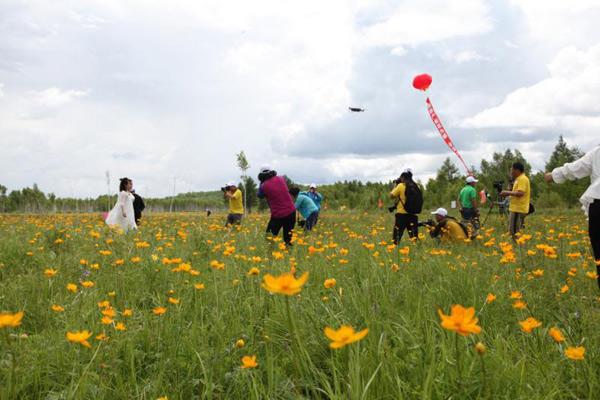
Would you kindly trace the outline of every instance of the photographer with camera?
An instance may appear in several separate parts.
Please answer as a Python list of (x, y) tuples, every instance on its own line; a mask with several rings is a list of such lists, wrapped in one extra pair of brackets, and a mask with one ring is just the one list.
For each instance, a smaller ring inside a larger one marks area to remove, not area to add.
[(530, 213), (530, 198), (531, 194), (530, 189), (530, 183), (529, 179), (524, 173), (524, 165), (520, 162), (516, 162), (512, 164), (511, 175), (514, 181), (513, 186), (511, 191), (503, 190), (500, 194), (501, 197), (511, 197), (509, 208), (509, 231), (514, 241), (517, 237), (517, 235), (523, 227), (526, 216)]
[(262, 166), (258, 178), (260, 183), (257, 195), (260, 198), (265, 198), (272, 214), (267, 226), (267, 233), (271, 233), (275, 238), (283, 227), (283, 235), (284, 241), (287, 246), (291, 246), (292, 234), (292, 230), (294, 229), (296, 221), (296, 210), (286, 182), (285, 178), (276, 174), (278, 173), (268, 166)]
[(315, 203), (309, 195), (305, 192), (300, 192), (299, 187), (292, 187), (289, 191), (290, 195), (295, 199), (295, 208), (301, 215), (305, 220), (303, 225), (306, 231), (311, 231), (316, 223), (319, 211), (319, 210)]
[(390, 197), (398, 201), (394, 206), (389, 208), (389, 212), (395, 212), (395, 222), (393, 230), (393, 243), (397, 245), (400, 241), (405, 230), (407, 229), (410, 239), (418, 240), (418, 220), (417, 215), (422, 211), (423, 199), (422, 193), (419, 187), (413, 180), (412, 170), (406, 169), (395, 182), (396, 186), (390, 193)]
[(243, 217), (244, 212), (243, 203), (243, 196), (241, 190), (237, 188), (237, 187), (234, 181), (227, 183), (226, 186), (221, 188), (225, 198), (228, 199), (229, 205), (229, 213), (226, 222), (226, 226), (235, 225), (240, 225)]
[(316, 215), (314, 218), (314, 224), (313, 226), (317, 224), (321, 209), (321, 203), (323, 199), (323, 195), (317, 191), (317, 187), (316, 184), (312, 183), (309, 187), (309, 191), (305, 193), (312, 199), (316, 206), (318, 210)]
[(451, 242), (457, 242), (466, 240), (469, 237), (467, 228), (454, 218), (448, 215), (447, 209), (439, 208), (437, 210), (431, 213), (434, 217), (436, 221), (428, 221), (418, 225), (427, 225), (432, 238), (437, 239), (444, 243)]

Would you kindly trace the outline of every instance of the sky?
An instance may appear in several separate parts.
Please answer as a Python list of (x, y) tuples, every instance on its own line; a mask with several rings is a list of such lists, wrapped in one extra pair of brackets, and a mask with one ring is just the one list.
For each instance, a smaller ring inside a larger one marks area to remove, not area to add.
[[(519, 149), (536, 170), (542, 169), (560, 135), (586, 152), (600, 142), (600, 2), (596, 0), (505, 0), (306, 1), (150, 0), (28, 1), (0, 0), (0, 183), (12, 190), (37, 183), (41, 190), (63, 196), (89, 197), (117, 191), (119, 177), (131, 177), (139, 194), (160, 198), (178, 192), (213, 190), (240, 176), (234, 156), (243, 149), (249, 159), (251, 176), (256, 176), (261, 165), (268, 165), (297, 182), (324, 184), (340, 180), (387, 181), (409, 166), (421, 181), (433, 176), (445, 158), (453, 156), (436, 131), (426, 111), (424, 94), (411, 88), (413, 76), (429, 72), (434, 79), (428, 94), (456, 146), (470, 166), (506, 148)], [(348, 106), (366, 108), (364, 113), (349, 113)]]

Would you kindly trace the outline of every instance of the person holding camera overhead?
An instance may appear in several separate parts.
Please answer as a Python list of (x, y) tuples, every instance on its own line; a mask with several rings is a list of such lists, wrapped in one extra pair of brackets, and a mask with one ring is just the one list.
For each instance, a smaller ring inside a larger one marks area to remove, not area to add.
[(288, 188), (285, 178), (276, 174), (278, 173), (268, 166), (262, 166), (258, 178), (260, 183), (257, 195), (260, 198), (265, 198), (272, 214), (267, 226), (267, 233), (271, 233), (275, 238), (283, 228), (283, 235), (284, 241), (287, 246), (291, 246), (292, 234), (292, 230), (294, 229), (296, 221), (296, 209)]
[(583, 208), (589, 219), (588, 224), (588, 232), (595, 260), (598, 275), (597, 280), (600, 288), (600, 146), (597, 146), (586, 154), (581, 158), (571, 163), (567, 163), (560, 167), (556, 168), (551, 172), (545, 174), (545, 180), (549, 183), (554, 182), (559, 184), (569, 180), (574, 180), (587, 177), (591, 177), (591, 184), (580, 198)]
[(240, 225), (243, 217), (244, 212), (243, 201), (243, 196), (241, 190), (237, 188), (236, 183), (231, 181), (224, 187), (220, 189), (223, 191), (225, 199), (228, 199), (229, 205), (229, 213), (226, 222), (226, 226), (235, 225)]
[(512, 191), (504, 190), (500, 193), (500, 197), (511, 197), (509, 209), (509, 232), (514, 240), (523, 227), (526, 216), (530, 213), (530, 197), (531, 195), (529, 178), (525, 175), (523, 162), (516, 162), (512, 164), (511, 175), (514, 181)]
[(395, 222), (393, 230), (393, 243), (397, 245), (400, 241), (405, 230), (407, 230), (410, 238), (414, 240), (418, 239), (418, 219), (417, 215), (422, 211), (423, 199), (422, 193), (419, 187), (413, 180), (413, 175), (411, 169), (406, 169), (395, 182), (396, 186), (390, 193), (390, 197), (397, 200), (396, 205), (389, 209), (391, 213), (395, 211)]

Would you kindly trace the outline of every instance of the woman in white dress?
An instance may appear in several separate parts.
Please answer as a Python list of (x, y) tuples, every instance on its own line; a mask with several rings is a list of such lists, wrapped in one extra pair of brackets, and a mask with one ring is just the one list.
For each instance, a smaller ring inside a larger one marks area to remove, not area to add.
[(131, 229), (137, 229), (137, 226), (135, 222), (133, 205), (134, 197), (131, 193), (133, 185), (132, 180), (127, 178), (121, 178), (120, 183), (119, 192), (117, 202), (106, 218), (106, 223), (110, 226), (118, 226), (126, 232)]

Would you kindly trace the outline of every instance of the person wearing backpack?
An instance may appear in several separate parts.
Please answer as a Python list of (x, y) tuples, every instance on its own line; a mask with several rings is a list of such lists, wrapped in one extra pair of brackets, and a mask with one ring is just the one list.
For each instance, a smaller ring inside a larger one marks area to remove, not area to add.
[(422, 193), (419, 187), (412, 179), (413, 176), (411, 171), (407, 168), (401, 175), (397, 182), (397, 186), (390, 192), (390, 197), (397, 200), (395, 211), (395, 222), (393, 230), (393, 243), (397, 245), (400, 241), (406, 229), (411, 239), (418, 239), (418, 219), (417, 215), (422, 211), (423, 199)]
[(450, 242), (456, 242), (465, 241), (468, 237), (468, 231), (466, 227), (453, 217), (449, 216), (447, 210), (443, 208), (438, 208), (437, 210), (431, 213), (435, 217), (436, 223), (430, 231), (431, 238), (436, 238), (445, 243)]

